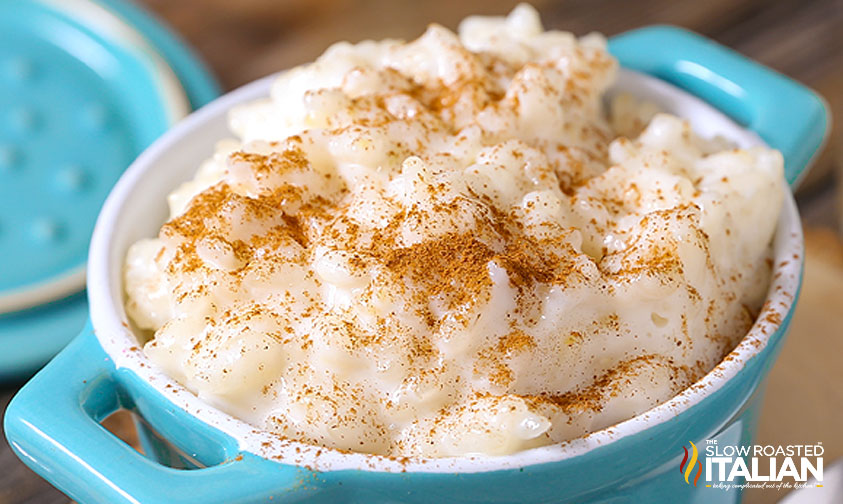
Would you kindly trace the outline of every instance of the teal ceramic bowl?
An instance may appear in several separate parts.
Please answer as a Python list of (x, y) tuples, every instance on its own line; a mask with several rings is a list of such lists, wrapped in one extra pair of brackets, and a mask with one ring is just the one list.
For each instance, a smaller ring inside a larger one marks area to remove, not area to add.
[[(679, 469), (685, 445), (715, 438), (725, 444), (750, 444), (755, 428), (764, 380), (781, 347), (799, 291), (803, 252), (800, 220), (789, 190), (774, 241), (774, 277), (761, 316), (736, 349), (710, 373), (677, 397), (643, 414), (580, 439), (500, 457), (473, 457), (403, 461), (377, 456), (341, 452), (278, 439), (206, 405), (147, 361), (128, 325), (122, 304), (121, 268), (127, 247), (138, 238), (154, 235), (166, 216), (165, 196), (208, 156), (215, 141), (226, 136), (226, 111), (234, 105), (268, 94), (270, 77), (241, 88), (193, 114), (143, 153), (117, 184), (101, 212), (91, 244), (88, 268), (90, 323), (78, 338), (22, 389), (9, 406), (5, 420), (6, 434), (14, 450), (29, 466), (77, 501), (110, 503), (397, 502), (511, 503), (566, 502), (736, 502), (741, 494), (687, 485)], [(610, 48), (628, 70), (623, 71), (614, 92), (627, 92), (648, 99), (688, 119), (703, 135), (721, 133), (744, 147), (764, 142), (783, 151), (788, 181), (794, 184), (822, 143), (828, 120), (822, 100), (809, 90), (697, 35), (671, 27), (650, 27), (613, 38)], [(99, 421), (121, 407), (140, 416), (148, 459), (100, 427)], [(161, 461), (175, 462), (181, 469), (162, 465)]]

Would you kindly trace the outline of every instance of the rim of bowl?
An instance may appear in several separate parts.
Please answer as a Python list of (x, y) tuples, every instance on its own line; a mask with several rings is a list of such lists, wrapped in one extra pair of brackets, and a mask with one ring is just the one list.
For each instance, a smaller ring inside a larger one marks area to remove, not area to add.
[[(91, 319), (97, 339), (116, 367), (129, 369), (157, 391), (162, 399), (235, 439), (240, 450), (281, 463), (328, 471), (353, 469), (386, 472), (466, 473), (502, 470), (570, 459), (670, 420), (718, 390), (742, 370), (747, 361), (761, 353), (793, 309), (800, 285), (803, 250), (801, 225), (793, 196), (787, 187), (774, 239), (774, 265), (764, 306), (750, 330), (723, 360), (702, 378), (669, 400), (627, 420), (575, 439), (501, 456), (477, 456), (409, 459), (342, 451), (284, 439), (229, 415), (204, 402), (149, 361), (141, 350), (123, 309), (122, 280), (121, 275), (124, 250), (117, 254), (110, 245), (128, 196), (156, 160), (176, 147), (182, 137), (199, 128), (221, 110), (268, 95), (276, 74), (253, 82), (226, 94), (189, 116), (148, 148), (127, 170), (112, 190), (99, 215), (90, 247), (88, 270), (88, 293)], [(623, 69), (619, 77), (628, 81), (622, 91), (631, 90), (666, 98), (672, 103), (690, 102), (708, 109), (743, 133), (736, 140), (743, 146), (764, 144), (755, 134), (740, 127), (720, 112), (694, 96), (660, 80)]]

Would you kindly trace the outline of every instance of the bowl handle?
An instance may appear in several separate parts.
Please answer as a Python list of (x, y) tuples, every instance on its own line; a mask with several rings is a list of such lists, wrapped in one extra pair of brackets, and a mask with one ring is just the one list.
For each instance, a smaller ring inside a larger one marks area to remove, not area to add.
[(830, 125), (831, 118), (823, 98), (810, 89), (705, 37), (678, 27), (658, 25), (634, 30), (612, 37), (609, 42), (610, 52), (619, 59), (622, 66), (649, 74), (669, 82), (697, 96), (720, 110), (742, 125), (754, 131), (769, 145), (783, 153), (786, 178), (791, 187), (796, 187), (816, 154), (820, 151)]
[[(242, 453), (216, 466), (191, 470), (174, 469), (150, 460), (106, 430), (99, 422), (113, 412), (131, 402), (117, 380), (115, 368), (96, 340), (89, 324), (75, 340), (18, 392), (7, 408), (4, 421), (5, 433), (13, 450), (31, 468), (69, 496), (82, 503), (136, 504), (149, 502), (232, 503), (260, 501), (284, 502), (286, 497), (302, 497), (308, 490), (299, 491), (305, 470), (270, 462), (249, 453)], [(271, 470), (272, 478), (256, 477)]]

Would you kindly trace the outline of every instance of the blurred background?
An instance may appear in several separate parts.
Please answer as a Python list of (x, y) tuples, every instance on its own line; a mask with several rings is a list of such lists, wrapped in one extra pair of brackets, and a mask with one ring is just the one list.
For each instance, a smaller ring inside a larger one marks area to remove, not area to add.
[[(455, 30), (460, 19), (471, 14), (506, 14), (517, 2), (505, 0), (318, 0), (141, 0), (136, 2), (161, 20), (185, 40), (208, 65), (226, 91), (273, 72), (314, 59), (335, 41), (392, 38), (413, 39), (433, 21)], [(843, 455), (843, 438), (839, 426), (843, 404), (843, 367), (837, 362), (843, 353), (843, 250), (843, 207), (839, 182), (843, 177), (843, 128), (832, 129), (826, 148), (797, 194), (806, 229), (807, 263), (802, 296), (788, 341), (771, 375), (767, 388), (758, 442), (764, 444), (824, 444), (826, 466)], [(843, 0), (709, 0), (705, 2), (690, 0), (576, 0), (558, 1), (534, 0), (546, 28), (568, 30), (580, 35), (596, 30), (608, 36), (641, 26), (662, 23), (679, 25), (701, 33), (815, 89), (826, 98), (837, 121), (843, 121)], [(69, 500), (23, 466), (7, 447), (4, 437), (0, 442), (0, 503), (65, 503)], [(744, 503), (774, 503), (784, 495), (768, 490), (747, 491)], [(4, 408), (18, 386), (6, 384), (0, 393), (0, 405)], [(118, 431), (127, 427), (118, 423), (114, 428)]]

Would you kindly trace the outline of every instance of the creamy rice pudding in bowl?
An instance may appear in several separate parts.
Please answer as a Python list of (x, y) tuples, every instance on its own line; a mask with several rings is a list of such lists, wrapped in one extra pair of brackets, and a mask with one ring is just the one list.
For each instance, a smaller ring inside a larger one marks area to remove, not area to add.
[[(111, 486), (82, 486), (78, 466), (58, 483), (70, 495), (128, 502), (172, 495), (199, 502), (255, 502), (269, 499), (380, 502), (536, 502), (552, 500), (610, 500), (626, 492), (640, 499), (693, 500), (695, 493), (676, 472), (684, 443), (716, 438), (749, 442), (754, 425), (759, 385), (772, 363), (797, 295), (801, 263), (801, 230), (787, 183), (802, 171), (822, 138), (822, 104), (806, 89), (689, 33), (663, 27), (633, 32), (612, 43), (624, 64), (669, 77), (738, 116), (716, 83), (688, 82), (672, 63), (704, 65), (723, 60), (727, 77), (768, 98), (788, 91), (803, 104), (785, 126), (765, 117), (750, 125), (782, 154), (703, 102), (663, 82), (618, 67), (601, 37), (543, 31), (534, 10), (522, 5), (506, 18), (468, 18), (457, 34), (434, 25), (418, 40), (336, 44), (315, 62), (241, 88), (191, 117), (138, 159), (106, 202), (92, 245), (89, 281), (93, 330), (74, 344), (97, 348), (81, 358), (97, 363), (96, 393), (82, 391), (82, 413), (95, 418), (122, 405), (143, 417), (147, 451), (203, 469), (176, 471), (132, 455), (136, 477), (122, 478), (111, 467), (95, 468)], [(685, 59), (641, 56), (655, 42), (686, 50)], [(38, 455), (44, 436), (17, 450), (33, 465), (56, 470)], [(85, 460), (119, 448), (110, 444), (99, 453), (79, 444), (65, 450)], [(146, 477), (170, 482), (172, 493), (156, 493), (142, 484)], [(26, 388), (58, 378), (61, 357)], [(32, 439), (25, 424), (11, 421), (8, 436)], [(26, 418), (27, 399), (17, 398), (14, 418)]]

